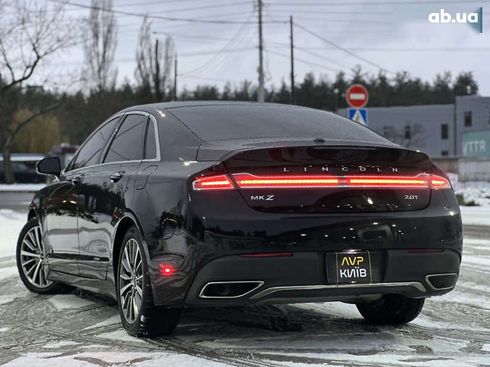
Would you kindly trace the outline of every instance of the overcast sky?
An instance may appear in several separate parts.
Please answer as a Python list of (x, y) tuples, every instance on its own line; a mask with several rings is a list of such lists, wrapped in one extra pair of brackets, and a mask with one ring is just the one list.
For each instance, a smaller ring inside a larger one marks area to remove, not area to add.
[[(461, 71), (473, 71), (480, 86), (480, 94), (490, 96), (490, 23), (485, 1), (429, 0), (264, 0), (264, 29), (266, 85), (277, 85), (283, 80), (288, 81), (290, 69), (289, 58), (289, 15), (293, 15), (295, 23), (349, 51), (353, 54), (338, 49), (298, 27), (295, 29), (296, 75), (299, 80), (308, 72), (325, 75), (332, 79), (337, 71), (342, 70), (349, 74), (352, 67), (358, 64), (367, 72), (378, 73), (377, 65), (391, 72), (404, 70), (425, 80), (432, 80), (437, 73), (448, 70), (455, 74)], [(257, 81), (258, 48), (255, 0), (114, 0), (114, 10), (168, 17), (243, 22), (234, 24), (215, 24), (157, 19), (152, 20), (153, 30), (163, 39), (167, 33), (173, 36), (179, 58), (179, 91), (184, 87), (192, 88), (204, 82), (222, 87), (227, 80), (237, 83), (245, 79)], [(133, 82), (135, 62), (134, 57), (142, 17), (117, 14), (119, 41), (115, 58), (120, 83), (126, 78)], [(441, 8), (449, 12), (472, 12), (483, 6), (483, 34), (477, 33), (467, 24), (430, 24), (427, 19), (429, 12), (439, 12)], [(75, 69), (83, 66), (83, 51), (79, 45), (51, 61), (52, 66)], [(89, 10), (69, 5), (69, 16), (88, 16)], [(91, 5), (89, 0), (69, 0), (74, 4)]]

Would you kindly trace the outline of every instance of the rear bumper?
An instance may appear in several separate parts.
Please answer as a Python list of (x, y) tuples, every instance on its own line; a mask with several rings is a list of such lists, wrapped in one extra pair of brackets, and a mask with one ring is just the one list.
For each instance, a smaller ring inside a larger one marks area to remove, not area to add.
[[(304, 215), (264, 213), (255, 211), (242, 204), (235, 191), (225, 192), (213, 197), (213, 202), (199, 203), (199, 199), (194, 199), (192, 208), (206, 208), (194, 213), (190, 207), (185, 216), (185, 224), (165, 240), (155, 239), (150, 249), (152, 285), (155, 304), (171, 306), (196, 305), (211, 306), (244, 305), (256, 303), (304, 302), (330, 300), (346, 300), (367, 295), (394, 293), (404, 294), (411, 297), (428, 297), (448, 292), (453, 286), (459, 272), (463, 239), (461, 217), (452, 191), (442, 190), (434, 193), (430, 206), (423, 210), (387, 213)], [(370, 286), (337, 287), (329, 257), (346, 250), (368, 250), (373, 257), (377, 271)], [(203, 298), (198, 295), (208, 282), (238, 282), (247, 281), (264, 282), (260, 286), (243, 296), (231, 299)], [(452, 287), (432, 288), (426, 277), (435, 274), (452, 274)], [(163, 262), (170, 262), (177, 270), (172, 278), (164, 278), (158, 272), (158, 265)], [(242, 254), (288, 252), (294, 254), (289, 257), (255, 258), (243, 258)], [(258, 294), (268, 289), (275, 289), (266, 293)]]
[[(204, 306), (232, 306), (262, 303), (292, 303), (330, 301), (355, 301), (364, 297), (396, 293), (415, 298), (424, 298), (444, 294), (454, 287), (459, 273), (460, 259), (458, 252), (448, 250), (432, 253), (412, 253), (405, 250), (387, 250), (373, 254), (378, 268), (371, 284), (336, 284), (335, 273), (329, 266), (328, 253), (297, 253), (287, 257), (257, 258), (246, 258), (239, 256), (226, 256), (210, 262), (198, 272), (186, 297), (185, 303), (189, 305)], [(217, 282), (247, 282), (256, 282), (256, 287), (240, 296), (226, 297), (207, 297), (203, 291), (207, 285)], [(432, 275), (438, 276), (434, 283)]]

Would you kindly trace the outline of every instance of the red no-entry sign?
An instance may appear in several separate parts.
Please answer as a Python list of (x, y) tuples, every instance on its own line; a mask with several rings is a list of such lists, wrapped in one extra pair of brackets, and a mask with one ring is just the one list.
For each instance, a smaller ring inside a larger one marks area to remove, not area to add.
[(363, 85), (359, 84), (352, 84), (348, 89), (346, 93), (346, 98), (347, 102), (351, 107), (356, 108), (362, 108), (367, 104), (369, 96), (367, 89)]

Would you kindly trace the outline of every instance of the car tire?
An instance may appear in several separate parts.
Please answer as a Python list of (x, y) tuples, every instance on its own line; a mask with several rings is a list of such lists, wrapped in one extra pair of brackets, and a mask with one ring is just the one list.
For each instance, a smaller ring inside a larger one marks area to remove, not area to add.
[(155, 337), (171, 334), (175, 329), (179, 321), (181, 309), (175, 308), (171, 308), (157, 307), (154, 305), (149, 271), (141, 236), (137, 228), (134, 226), (128, 229), (123, 239), (122, 246), (119, 255), (117, 270), (117, 290), (118, 306), (123, 326), (129, 335), (137, 337)]
[(41, 229), (37, 218), (31, 218), (21, 230), (17, 243), (16, 252), (16, 259), (17, 267), (21, 280), (27, 289), (33, 293), (44, 294), (63, 293), (72, 288), (64, 284), (54, 281), (47, 280), (47, 273), (48, 267), (42, 238)]
[(382, 325), (393, 325), (404, 324), (412, 321), (421, 313), (425, 300), (424, 298), (417, 299), (408, 297), (401, 295), (391, 294), (393, 295), (385, 295), (376, 301), (368, 303), (360, 303), (356, 304), (357, 308), (366, 321), (373, 324)]

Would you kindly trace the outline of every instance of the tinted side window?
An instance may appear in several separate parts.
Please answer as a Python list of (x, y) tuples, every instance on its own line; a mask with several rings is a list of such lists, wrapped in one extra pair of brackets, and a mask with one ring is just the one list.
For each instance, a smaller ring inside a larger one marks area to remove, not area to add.
[(144, 159), (144, 143), (146, 127), (147, 117), (142, 115), (132, 114), (127, 116), (118, 131), (107, 153), (105, 163), (135, 160), (140, 160)]
[(157, 156), (156, 148), (155, 131), (154, 124), (152, 120), (148, 119), (146, 135), (145, 146), (145, 159), (155, 159)]
[(96, 132), (92, 137), (87, 140), (78, 153), (73, 164), (69, 169), (74, 169), (88, 166), (99, 163), (102, 153), (106, 144), (111, 136), (113, 132), (116, 127), (119, 118), (115, 118), (107, 123)]

